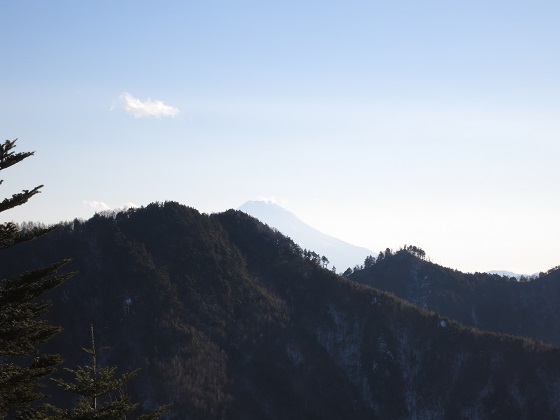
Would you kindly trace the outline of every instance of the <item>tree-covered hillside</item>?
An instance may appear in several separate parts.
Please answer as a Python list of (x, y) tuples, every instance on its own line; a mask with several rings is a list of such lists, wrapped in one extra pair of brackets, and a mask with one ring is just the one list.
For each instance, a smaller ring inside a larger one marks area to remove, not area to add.
[[(53, 304), (48, 318), (65, 331), (50, 342), (49, 347), (63, 355), (67, 366), (83, 364), (84, 356), (80, 349), (91, 343), (90, 322), (96, 327), (96, 345), (111, 348), (100, 355), (99, 365), (117, 365), (122, 372), (142, 368), (137, 378), (128, 384), (127, 391), (148, 410), (172, 402), (171, 419), (227, 419), (456, 418), (560, 418), (560, 351), (553, 347), (510, 336), (484, 333), (418, 308), (391, 295), (333, 274), (311, 259), (288, 238), (239, 211), (208, 215), (170, 201), (114, 214), (97, 215), (89, 220), (67, 223), (48, 236), (13, 247), (0, 255), (0, 267), (8, 273), (65, 257), (74, 258), (69, 269), (79, 271), (79, 275), (50, 294)], [(52, 387), (57, 405), (68, 404), (67, 398)]]
[(416, 247), (407, 247), (396, 252), (381, 254), (382, 258), (372, 260), (361, 270), (357, 270), (348, 276), (353, 280), (393, 293), (397, 296), (423, 308), (434, 311), (463, 323), (480, 329), (529, 337), (556, 345), (560, 344), (560, 269), (554, 268), (530, 281), (517, 281), (517, 279), (484, 273), (467, 274), (432, 263), (424, 259), (423, 251)]

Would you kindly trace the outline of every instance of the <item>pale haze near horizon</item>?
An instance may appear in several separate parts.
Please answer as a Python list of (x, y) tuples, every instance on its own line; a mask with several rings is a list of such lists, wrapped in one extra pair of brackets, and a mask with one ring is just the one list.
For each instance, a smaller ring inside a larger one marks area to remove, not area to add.
[(25, 205), (2, 214), (3, 220), (53, 222), (91, 217), (96, 210), (174, 200), (205, 212), (219, 212), (259, 198), (272, 199), (312, 226), (342, 240), (377, 251), (409, 244), (423, 247), (434, 262), (465, 271), (507, 270), (529, 274), (560, 264), (560, 197), (557, 190), (560, 177), (560, 54), (560, 2), (386, 2), (364, 1), (330, 2), (140, 2), (0, 1), (2, 28), (0, 82), (2, 140), (18, 138), (17, 151), (36, 150), (35, 156), (2, 172), (2, 197), (45, 183), (44, 191)]

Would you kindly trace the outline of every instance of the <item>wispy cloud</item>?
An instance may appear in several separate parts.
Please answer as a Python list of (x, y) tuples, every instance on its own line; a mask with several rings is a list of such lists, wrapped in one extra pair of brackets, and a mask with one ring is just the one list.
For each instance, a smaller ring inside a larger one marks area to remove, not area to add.
[[(157, 117), (155, 118), (170, 117), (175, 117), (180, 113), (179, 109), (166, 104), (163, 101), (150, 99), (142, 100), (133, 96), (130, 93), (124, 92), (119, 96), (119, 101), (120, 107), (136, 118)], [(114, 110), (114, 106), (110, 108)]]
[(103, 202), (99, 201), (93, 201), (83, 200), (82, 203), (87, 205), (96, 211), (99, 211), (110, 210), (109, 206)]
[(289, 200), (283, 198), (279, 198), (274, 195), (270, 196), (258, 196), (258, 201), (263, 201), (267, 203), (268, 204), (274, 204), (285, 207), (289, 204)]
[(101, 201), (97, 201), (93, 200), (91, 201), (87, 200), (83, 200), (82, 203), (88, 206), (97, 212), (101, 212), (111, 210), (127, 210), (131, 208), (135, 208), (139, 206), (131, 202), (127, 202), (117, 207), (112, 208), (105, 203)]
[(258, 201), (263, 201), (267, 203), (270, 203), (277, 204), (277, 200), (275, 195), (267, 197), (263, 196), (259, 196), (258, 199)]
[(127, 202), (120, 206), (119, 205), (119, 209), (126, 210), (130, 209), (131, 208), (135, 208), (140, 207), (134, 203), (130, 202)]

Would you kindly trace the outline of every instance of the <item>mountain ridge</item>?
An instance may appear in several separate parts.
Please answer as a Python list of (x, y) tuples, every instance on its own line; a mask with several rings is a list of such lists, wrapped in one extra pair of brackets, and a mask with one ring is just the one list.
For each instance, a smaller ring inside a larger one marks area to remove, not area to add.
[(520, 282), (518, 278), (486, 273), (465, 273), (430, 262), (402, 249), (376, 261), (363, 269), (354, 271), (349, 277), (354, 280), (391, 293), (425, 309), (435, 311), (444, 316), (454, 319), (463, 324), (489, 331), (494, 331), (529, 337), (555, 345), (560, 345), (560, 304), (558, 300), (560, 293), (560, 270), (553, 269), (531, 280)]
[[(385, 292), (335, 274), (307, 258), (300, 247), (290, 239), (243, 212), (232, 210), (208, 216), (175, 202), (168, 202), (65, 224), (53, 233), (0, 253), (2, 272), (20, 272), (22, 268), (67, 256), (75, 261), (69, 268), (81, 272), (74, 279), (49, 294), (53, 304), (48, 317), (65, 329), (49, 344), (51, 351), (59, 351), (71, 366), (81, 362), (80, 347), (87, 342), (90, 321), (96, 325), (98, 345), (111, 347), (99, 362), (125, 369), (142, 368), (139, 377), (127, 390), (147, 407), (173, 402), (171, 419), (245, 419), (434, 418), (559, 418), (560, 387), (556, 386), (560, 372), (560, 349), (520, 337), (476, 330), (434, 312), (429, 312)], [(56, 401), (65, 401), (55, 391)]]
[(327, 234), (326, 234), (307, 224), (294, 214), (275, 203), (268, 201), (257, 200), (255, 201), (249, 201), (237, 208), (242, 211), (256, 218), (262, 222), (278, 230), (302, 247), (320, 254), (326, 256), (337, 269), (337, 271), (343, 272), (346, 268), (352, 268), (363, 263), (366, 257), (371, 255), (376, 256), (376, 253), (364, 247), (356, 246)]

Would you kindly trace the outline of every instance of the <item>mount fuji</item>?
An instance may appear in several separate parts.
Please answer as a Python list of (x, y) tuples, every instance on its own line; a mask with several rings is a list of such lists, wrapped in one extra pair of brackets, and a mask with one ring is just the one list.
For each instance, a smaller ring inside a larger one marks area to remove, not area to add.
[(348, 267), (352, 268), (357, 265), (363, 264), (366, 257), (370, 255), (376, 256), (376, 253), (366, 248), (353, 245), (321, 232), (305, 223), (295, 215), (289, 211), (274, 203), (267, 201), (248, 201), (237, 209), (248, 214), (256, 218), (270, 227), (274, 228), (290, 238), (301, 247), (325, 256), (329, 259), (331, 266), (335, 266), (338, 272), (342, 272)]

